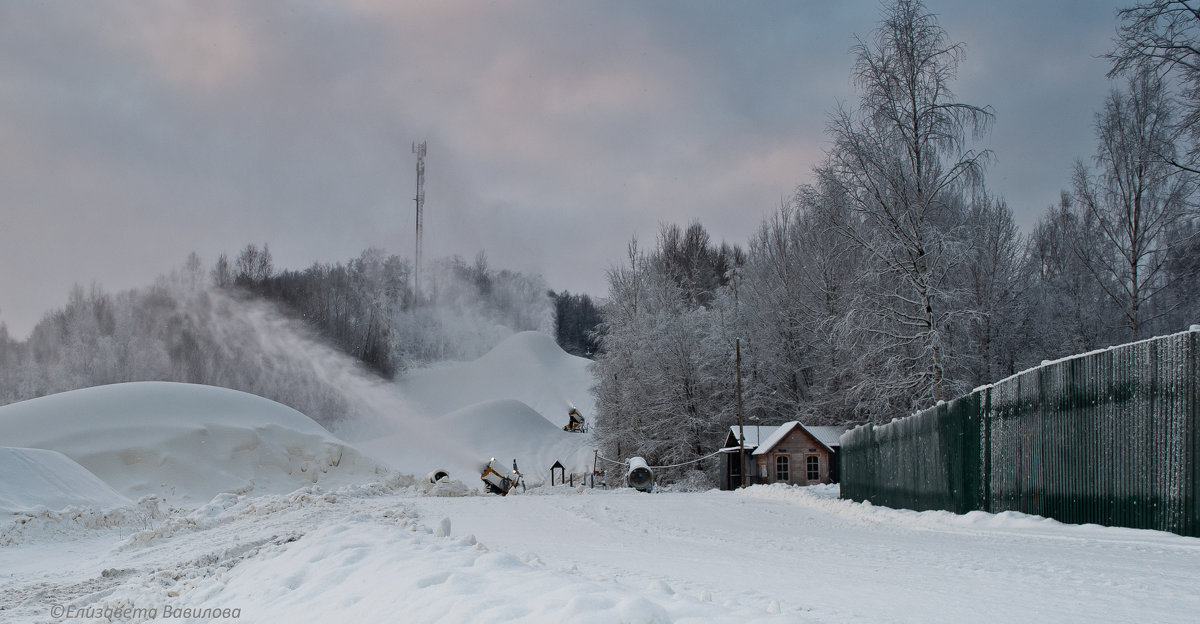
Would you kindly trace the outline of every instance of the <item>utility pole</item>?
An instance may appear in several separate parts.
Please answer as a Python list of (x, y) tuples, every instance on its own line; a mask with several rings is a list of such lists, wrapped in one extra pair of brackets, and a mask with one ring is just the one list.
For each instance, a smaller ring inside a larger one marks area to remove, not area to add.
[(744, 452), (745, 448), (744, 441), (742, 390), (740, 360), (740, 338), (737, 338), (735, 344), (736, 377), (737, 381), (737, 411), (739, 434), (739, 478), (740, 482), (739, 487), (745, 487), (745, 477), (746, 463), (744, 457)]
[(422, 141), (418, 143), (414, 142), (412, 146), (412, 152), (417, 155), (416, 173), (417, 177), (416, 195), (415, 199), (416, 205), (416, 221), (414, 275), (414, 298), (419, 303), (421, 299), (421, 271), (423, 228), (424, 182), (426, 147), (426, 142)]

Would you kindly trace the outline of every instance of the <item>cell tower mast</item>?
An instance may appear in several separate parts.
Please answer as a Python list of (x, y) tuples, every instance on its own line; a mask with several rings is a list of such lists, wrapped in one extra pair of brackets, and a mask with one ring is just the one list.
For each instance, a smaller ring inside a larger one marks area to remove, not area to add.
[(414, 294), (417, 301), (421, 301), (421, 271), (423, 228), (424, 182), (426, 147), (426, 142), (422, 141), (418, 143), (414, 142), (412, 146), (412, 152), (417, 155), (416, 173), (417, 177), (416, 195), (415, 199), (416, 205), (416, 222), (414, 276)]

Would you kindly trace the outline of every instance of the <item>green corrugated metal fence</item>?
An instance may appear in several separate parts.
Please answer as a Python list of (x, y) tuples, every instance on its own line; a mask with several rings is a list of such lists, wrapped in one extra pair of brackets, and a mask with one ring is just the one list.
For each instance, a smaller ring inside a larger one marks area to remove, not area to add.
[(841, 438), (841, 497), (887, 506), (920, 510), (941, 509), (962, 513), (973, 510), (996, 512), (1013, 510), (1074, 523), (1093, 523), (1168, 531), (1200, 537), (1200, 417), (1200, 389), (1200, 331), (1189, 331), (1121, 346), (1040, 366), (917, 414), (882, 426), (860, 426)]

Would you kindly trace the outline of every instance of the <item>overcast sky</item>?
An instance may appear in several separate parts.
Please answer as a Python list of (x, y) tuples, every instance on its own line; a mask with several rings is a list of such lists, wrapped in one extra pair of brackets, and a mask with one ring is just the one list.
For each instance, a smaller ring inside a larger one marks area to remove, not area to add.
[[(553, 289), (604, 295), (606, 268), (619, 263), (632, 236), (651, 245), (660, 223), (700, 220), (715, 238), (744, 245), (763, 217), (804, 182), (829, 145), (824, 127), (837, 102), (858, 103), (849, 78), (855, 34), (866, 37), (880, 19), (876, 1), (416, 2), (361, 0), (338, 2), (39, 2), (0, 0), (0, 322), (22, 339), (46, 311), (64, 304), (72, 283), (119, 291), (148, 284), (196, 251), (209, 267), (222, 251), (234, 255), (248, 243), (269, 243), (278, 268), (347, 260), (371, 245), (410, 257), (414, 246), (415, 140), (428, 140), (425, 257), (485, 252), (493, 266), (542, 273)], [(975, 2), (927, 0), (952, 39), (968, 45), (955, 90), (960, 102), (993, 106), (997, 119), (987, 144), (997, 156), (987, 175), (990, 189), (1006, 198), (1026, 231), (1069, 182), (1072, 163), (1094, 152), (1093, 119), (1111, 85), (1104, 77), (1117, 8), (1130, 2), (1028, 0)]]

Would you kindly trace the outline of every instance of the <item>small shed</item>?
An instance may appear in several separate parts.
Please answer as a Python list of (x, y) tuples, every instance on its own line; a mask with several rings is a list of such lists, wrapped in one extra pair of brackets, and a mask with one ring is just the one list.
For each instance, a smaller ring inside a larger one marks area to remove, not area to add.
[[(720, 450), (722, 457), (720, 464), (719, 488), (723, 490), (730, 490), (755, 483), (754, 478), (755, 468), (752, 452), (759, 447), (760, 442), (769, 438), (780, 427), (776, 425), (766, 426), (757, 425), (745, 426), (741, 428), (744, 434), (744, 455), (739, 458), (739, 451), (742, 447), (739, 443), (739, 427), (735, 425), (730, 428), (723, 446)], [(745, 482), (741, 481), (744, 474), (746, 477)]]
[(746, 475), (745, 484), (785, 483), (797, 485), (808, 485), (822, 483), (835, 483), (839, 481), (838, 456), (840, 436), (848, 429), (835, 426), (806, 426), (798, 421), (791, 421), (777, 426), (757, 426), (745, 427), (744, 455), (739, 459), (738, 426), (732, 426), (721, 451), (724, 455), (719, 483), (721, 489), (734, 489), (742, 485), (742, 474)]

